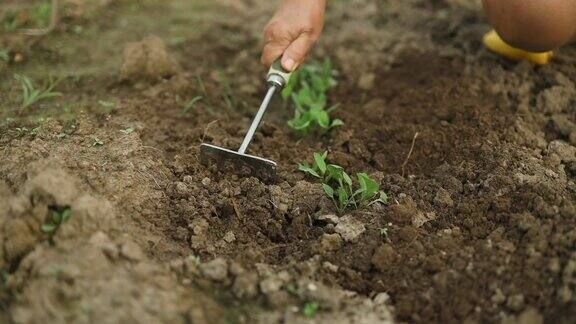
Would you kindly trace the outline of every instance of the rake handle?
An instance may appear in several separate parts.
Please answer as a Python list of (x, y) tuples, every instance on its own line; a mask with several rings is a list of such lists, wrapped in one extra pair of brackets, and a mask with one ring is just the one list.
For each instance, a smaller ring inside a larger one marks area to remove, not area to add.
[(248, 147), (263, 117), (276, 90), (282, 89), (289, 81), (293, 73), (287, 71), (282, 68), (280, 60), (276, 60), (271, 66), (267, 76), (267, 81), (270, 86), (262, 103), (248, 130), (240, 147), (237, 153), (244, 154)]

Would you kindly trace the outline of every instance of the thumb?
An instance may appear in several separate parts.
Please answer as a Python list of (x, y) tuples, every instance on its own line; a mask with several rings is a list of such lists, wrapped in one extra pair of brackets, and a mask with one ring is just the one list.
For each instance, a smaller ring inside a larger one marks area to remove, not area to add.
[(308, 54), (313, 44), (313, 41), (311, 37), (308, 33), (302, 33), (297, 39), (292, 42), (284, 52), (281, 63), (284, 69), (291, 72), (295, 70), (304, 60)]

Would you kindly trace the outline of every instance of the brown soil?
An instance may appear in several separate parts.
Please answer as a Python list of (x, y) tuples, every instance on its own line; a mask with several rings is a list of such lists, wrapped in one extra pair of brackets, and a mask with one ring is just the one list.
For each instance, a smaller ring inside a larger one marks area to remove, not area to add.
[[(326, 33), (313, 55), (332, 57), (340, 74), (329, 100), (341, 104), (336, 114), (347, 125), (320, 136), (298, 137), (285, 125), (291, 111), (275, 100), (249, 151), (279, 163), (279, 181), (269, 186), (254, 178), (221, 173), (200, 165), (198, 155), (201, 141), (236, 149), (262, 95), (264, 68), (259, 66), (259, 32), (274, 7), (266, 1), (106, 1), (90, 17), (69, 15), (54, 34), (40, 40), (0, 35), (0, 44), (9, 50), (10, 59), (0, 69), (41, 78), (47, 71), (65, 78), (57, 88), (64, 96), (24, 109), (19, 109), (19, 85), (8, 78), (1, 81), (0, 114), (0, 269), (5, 274), (0, 291), (0, 320), (16, 323), (57, 322), (199, 323), (230, 322), (316, 322), (362, 323), (403, 322), (549, 322), (570, 323), (576, 321), (576, 110), (576, 47), (560, 49), (551, 65), (543, 67), (505, 61), (485, 51), (478, 42), (489, 27), (475, 1), (356, 1), (331, 4)], [(329, 150), (329, 160), (352, 172), (367, 171), (393, 199), (388, 206), (377, 205), (338, 216), (318, 183), (297, 171), (297, 165), (321, 150)], [(52, 236), (40, 230), (53, 211), (70, 207), (73, 215)], [(321, 305), (313, 320), (302, 315), (301, 308), (310, 301)], [(196, 95), (204, 97), (185, 115), (181, 108)], [(88, 36), (101, 40), (96, 49)]]

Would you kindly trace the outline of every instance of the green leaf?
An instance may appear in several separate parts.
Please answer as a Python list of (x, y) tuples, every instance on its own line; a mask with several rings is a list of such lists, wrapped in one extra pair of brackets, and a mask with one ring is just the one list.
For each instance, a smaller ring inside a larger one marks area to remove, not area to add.
[(322, 178), (321, 177), (314, 169), (307, 165), (300, 164), (298, 168), (298, 170), (299, 170), (306, 173), (318, 178)]
[(348, 174), (346, 172), (342, 171), (342, 175), (344, 182), (350, 186), (352, 186), (352, 180)]
[(363, 190), (362, 195), (362, 200), (367, 200), (372, 198), (376, 193), (379, 190), (379, 186), (377, 182), (369, 177), (366, 173), (358, 173), (357, 175), (358, 181), (360, 185)]
[(43, 224), (41, 227), (42, 232), (47, 233), (51, 233), (55, 231), (57, 227), (57, 225), (50, 223), (46, 224)]
[(305, 304), (302, 310), (303, 315), (307, 317), (314, 317), (319, 307), (319, 304), (316, 302), (309, 302)]
[(319, 154), (320, 153), (314, 153), (314, 158), (316, 165), (318, 168), (321, 174), (325, 174), (326, 170), (326, 164), (324, 156)]
[(327, 184), (322, 184), (323, 189), (327, 196), (333, 199), (334, 197), (334, 191), (332, 187), (331, 187)]
[(55, 211), (52, 211), (52, 221), (56, 224), (60, 224), (62, 220), (62, 216), (59, 212)]
[(64, 221), (68, 220), (71, 216), (72, 212), (71, 214), (71, 209), (69, 208), (65, 209), (61, 214), (61, 220)]
[(344, 125), (344, 122), (342, 120), (338, 119), (334, 119), (333, 121), (332, 119), (332, 122), (330, 126), (331, 128), (334, 127), (340, 126)]
[(343, 208), (347, 207), (349, 203), (349, 197), (348, 193), (345, 188), (341, 187), (339, 187), (337, 191), (339, 204)]
[(383, 204), (388, 204), (389, 202), (389, 197), (385, 192), (381, 191), (380, 190), (380, 194), (379, 198), (375, 201), (382, 203)]

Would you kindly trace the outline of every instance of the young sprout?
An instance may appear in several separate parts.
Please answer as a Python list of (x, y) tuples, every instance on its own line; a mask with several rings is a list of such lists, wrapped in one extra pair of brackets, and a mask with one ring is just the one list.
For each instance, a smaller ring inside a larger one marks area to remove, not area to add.
[(130, 127), (120, 130), (121, 133), (125, 135), (131, 134), (134, 130), (132, 127)]
[(101, 140), (97, 137), (96, 136), (93, 140), (93, 142), (92, 146), (102, 146), (104, 145), (104, 141)]
[(320, 305), (316, 302), (307, 302), (303, 307), (302, 312), (305, 317), (310, 317), (308, 318), (314, 317), (318, 310)]
[(182, 114), (183, 116), (187, 115), (190, 110), (194, 108), (199, 101), (203, 99), (203, 97), (201, 96), (197, 96), (186, 102), (182, 108)]
[(29, 78), (15, 73), (14, 78), (20, 82), (22, 91), (22, 108), (26, 108), (42, 100), (55, 97), (63, 95), (59, 92), (52, 91), (53, 89), (60, 81), (54, 81), (50, 79), (47, 85), (42, 89), (37, 89)]
[(42, 232), (49, 234), (53, 234), (59, 227), (62, 223), (70, 218), (72, 214), (70, 208), (66, 208), (60, 211), (56, 210), (51, 210), (51, 218), (44, 224), (41, 227)]
[(299, 70), (294, 73), (290, 81), (282, 91), (282, 97), (286, 100), (291, 99), (295, 109), (294, 117), (288, 121), (288, 125), (297, 132), (306, 134), (316, 130), (324, 132), (334, 127), (344, 125), (343, 121), (339, 119), (331, 119), (330, 114), (338, 105), (327, 108), (327, 91), (337, 84), (333, 76), (334, 72), (332, 68), (332, 64), (330, 60), (326, 59), (323, 64), (316, 63), (306, 64)]
[(388, 234), (389, 228), (386, 226), (385, 226), (381, 228), (378, 228), (379, 234), (382, 238), (387, 239), (388, 239)]
[(5, 62), (9, 62), (10, 58), (9, 54), (9, 50), (5, 49), (0, 49), (0, 60), (1, 60)]
[(333, 200), (339, 212), (344, 212), (347, 208), (352, 207), (355, 209), (368, 206), (377, 202), (384, 204), (388, 204), (388, 197), (383, 191), (379, 191), (379, 184), (366, 173), (362, 172), (356, 174), (356, 181), (355, 183), (342, 167), (334, 164), (330, 164), (326, 163), (327, 151), (322, 154), (318, 153), (314, 153), (314, 165), (303, 164), (299, 165), (299, 170), (322, 180), (322, 185), (324, 192), (329, 198)]

